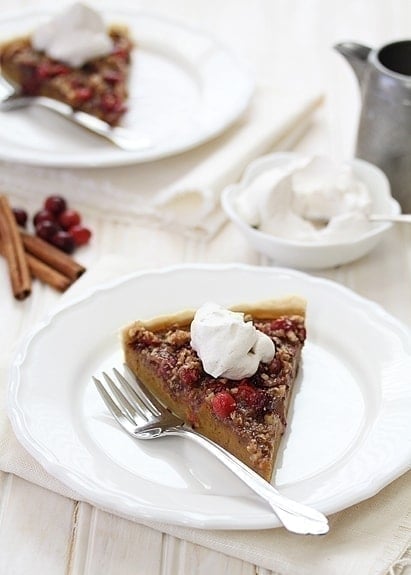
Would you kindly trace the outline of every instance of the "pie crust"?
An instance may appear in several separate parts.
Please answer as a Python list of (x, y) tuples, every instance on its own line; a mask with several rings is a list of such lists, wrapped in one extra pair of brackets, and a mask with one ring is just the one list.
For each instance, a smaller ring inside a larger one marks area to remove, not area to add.
[(215, 378), (204, 372), (201, 361), (190, 345), (190, 326), (196, 310), (186, 310), (171, 315), (158, 317), (145, 321), (136, 321), (122, 330), (122, 339), (125, 361), (134, 374), (156, 395), (158, 399), (191, 426), (229, 451), (267, 480), (271, 479), (281, 439), (286, 427), (286, 419), (294, 385), (299, 367), (301, 351), (306, 337), (305, 322), (306, 302), (295, 296), (282, 299), (264, 301), (253, 304), (237, 305), (229, 309), (243, 312), (246, 321), (253, 321), (254, 325), (273, 339), (277, 350), (271, 363), (261, 363), (255, 375), (236, 381), (221, 377)]

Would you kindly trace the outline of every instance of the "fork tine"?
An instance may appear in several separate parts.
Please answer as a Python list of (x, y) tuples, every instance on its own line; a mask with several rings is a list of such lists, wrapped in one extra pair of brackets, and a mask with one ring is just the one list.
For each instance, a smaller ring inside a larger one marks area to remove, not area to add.
[(135, 385), (135, 387), (133, 387), (124, 375), (119, 372), (115, 367), (113, 371), (119, 382), (121, 387), (126, 393), (129, 399), (132, 404), (138, 406), (139, 409), (144, 412), (147, 419), (152, 419), (153, 416), (157, 417), (161, 416), (161, 412), (157, 409), (155, 405), (151, 404), (144, 395), (139, 387), (139, 383), (129, 369), (127, 369), (129, 377)]
[(167, 409), (147, 388), (140, 379), (136, 378), (136, 377), (128, 366), (124, 363), (124, 369), (129, 375), (133, 382), (135, 386), (135, 392), (138, 393), (139, 398), (144, 405), (145, 405), (147, 409), (159, 416)]
[(92, 378), (97, 389), (101, 397), (109, 410), (122, 427), (126, 426), (129, 427), (130, 425), (135, 426), (135, 422), (129, 419), (128, 417), (113, 399), (99, 379), (93, 376)]
[(118, 387), (113, 379), (105, 372), (103, 372), (103, 376), (108, 387), (111, 393), (116, 400), (117, 404), (121, 410), (127, 414), (128, 418), (137, 424), (141, 424), (143, 419), (143, 423), (147, 423), (148, 419), (147, 415), (138, 403), (132, 404), (123, 392), (121, 388)]

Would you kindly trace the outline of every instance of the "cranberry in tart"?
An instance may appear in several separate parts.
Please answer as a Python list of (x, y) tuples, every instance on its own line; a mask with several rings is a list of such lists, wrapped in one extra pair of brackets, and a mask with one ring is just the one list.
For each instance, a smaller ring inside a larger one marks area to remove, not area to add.
[(301, 351), (306, 338), (305, 319), (305, 301), (296, 296), (280, 300), (273, 300), (230, 308), (233, 312), (242, 312), (245, 324), (250, 322), (259, 333), (265, 334), (274, 344), (274, 357), (259, 363), (256, 372), (251, 376), (234, 379), (221, 376), (213, 376), (206, 372), (202, 361), (193, 347), (193, 325), (196, 311), (187, 311), (146, 321), (137, 321), (123, 329), (122, 338), (125, 361), (131, 370), (167, 407), (195, 429), (229, 451), (267, 480), (271, 479), (280, 442), (286, 427), (288, 409), (300, 362)]
[(88, 113), (114, 126), (119, 123), (127, 108), (126, 103), (128, 95), (128, 80), (133, 43), (126, 28), (113, 26), (108, 30), (112, 43), (112, 50), (109, 54), (91, 59), (81, 66), (77, 67), (50, 57), (44, 52), (34, 48), (30, 37), (17, 38), (0, 46), (0, 59), (1, 71), (5, 78), (20, 87), (22, 94), (33, 96), (46, 96), (68, 104), (74, 109)]

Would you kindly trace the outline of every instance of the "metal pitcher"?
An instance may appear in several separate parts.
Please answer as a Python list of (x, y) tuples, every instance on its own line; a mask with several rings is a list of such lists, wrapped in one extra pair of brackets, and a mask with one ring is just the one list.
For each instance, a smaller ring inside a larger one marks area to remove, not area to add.
[(388, 44), (378, 49), (372, 49), (357, 43), (345, 42), (337, 44), (334, 48), (347, 59), (356, 75), (360, 85), (362, 97), (362, 104), (357, 137), (356, 156), (377, 165), (385, 172), (390, 182), (393, 196), (399, 201), (403, 212), (411, 212), (411, 40), (403, 40)]

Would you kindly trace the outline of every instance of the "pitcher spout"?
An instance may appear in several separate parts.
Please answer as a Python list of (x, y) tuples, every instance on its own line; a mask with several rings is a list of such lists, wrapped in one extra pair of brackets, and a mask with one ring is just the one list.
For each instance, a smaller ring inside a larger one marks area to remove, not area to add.
[(343, 42), (335, 45), (334, 49), (342, 55), (350, 64), (361, 86), (363, 80), (364, 74), (367, 64), (368, 56), (371, 51), (371, 48), (354, 42)]

